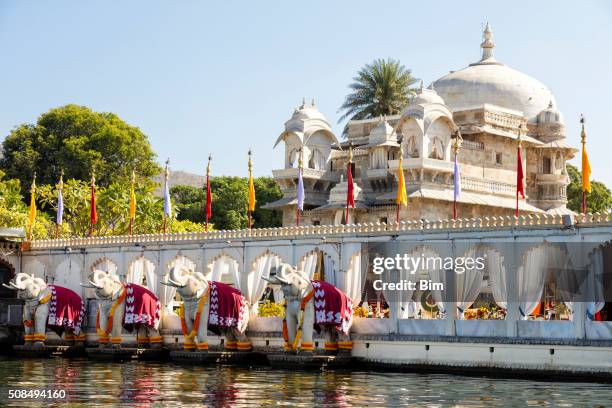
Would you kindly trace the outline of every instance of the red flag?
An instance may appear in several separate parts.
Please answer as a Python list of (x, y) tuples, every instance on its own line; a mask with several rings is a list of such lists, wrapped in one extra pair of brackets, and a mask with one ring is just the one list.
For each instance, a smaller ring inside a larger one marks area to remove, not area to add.
[(522, 198), (525, 198), (524, 181), (524, 175), (522, 163), (521, 150), (520, 145), (517, 149), (517, 198), (519, 193), (521, 194)]
[(91, 189), (91, 193), (90, 214), (90, 223), (93, 230), (93, 227), (97, 222), (96, 199), (95, 190), (95, 178), (96, 177), (92, 176)]
[(206, 222), (207, 224), (212, 215), (212, 197), (211, 192), (210, 179), (209, 175), (207, 175), (206, 182)]
[(354, 201), (354, 186), (352, 172), (352, 167), (350, 162), (348, 163), (347, 172), (347, 180), (348, 184), (347, 195), (347, 209), (349, 205), (353, 208), (355, 208)]

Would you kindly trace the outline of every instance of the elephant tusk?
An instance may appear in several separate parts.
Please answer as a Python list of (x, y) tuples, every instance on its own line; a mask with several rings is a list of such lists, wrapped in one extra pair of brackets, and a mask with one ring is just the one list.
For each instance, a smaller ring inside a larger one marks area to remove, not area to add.
[(169, 278), (168, 278), (167, 282), (163, 282), (162, 280), (162, 283), (168, 286), (173, 286), (179, 288), (181, 288), (187, 286), (183, 284), (180, 284)]
[(84, 284), (81, 282), (78, 284), (82, 287), (86, 288), (90, 288), (94, 289), (97, 288), (91, 285)]
[(95, 283), (90, 280), (89, 283), (92, 287), (100, 289), (104, 287), (101, 285), (99, 285)]
[(4, 287), (12, 290), (19, 290), (19, 289), (13, 286), (5, 285), (7, 284), (2, 284)]

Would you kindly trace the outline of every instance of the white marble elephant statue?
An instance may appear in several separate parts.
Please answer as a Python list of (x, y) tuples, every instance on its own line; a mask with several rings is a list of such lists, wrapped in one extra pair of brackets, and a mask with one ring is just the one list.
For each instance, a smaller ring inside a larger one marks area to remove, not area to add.
[(352, 348), (349, 332), (353, 317), (353, 307), (350, 298), (334, 286), (326, 282), (317, 280), (309, 280), (304, 273), (295, 269), (287, 264), (283, 264), (276, 274), (271, 274), (269, 278), (262, 278), (273, 284), (280, 285), (286, 301), (285, 312), (285, 319), (283, 323), (283, 335), (285, 339), (285, 350), (289, 352), (303, 352), (310, 353), (314, 352), (313, 334), (314, 330), (323, 331), (326, 336), (325, 350), (329, 352), (340, 351), (349, 353)]
[(181, 325), (184, 336), (184, 350), (208, 350), (207, 329), (225, 337), (224, 348), (229, 351), (251, 351), (251, 344), (245, 333), (249, 318), (249, 304), (239, 290), (223, 283), (207, 280), (203, 274), (183, 267), (174, 267), (170, 271), (165, 285), (176, 287), (183, 301), (180, 312)]
[(137, 341), (140, 347), (149, 345), (155, 348), (162, 348), (162, 338), (159, 333), (160, 311), (160, 304), (157, 296), (145, 287), (131, 283), (124, 284), (116, 274), (95, 269), (88, 285), (81, 284), (82, 286), (94, 289), (95, 295), (99, 302), (99, 308), (96, 323), (96, 327), (100, 347), (106, 347), (110, 343), (115, 348), (120, 348), (122, 340), (122, 328), (130, 332), (137, 329)]
[(70, 289), (55, 285), (48, 285), (43, 279), (24, 273), (19, 273), (8, 285), (2, 284), (7, 288), (18, 291), (18, 297), (24, 300), (23, 319), (25, 338), (26, 344), (32, 344), (37, 347), (43, 347), (46, 339), (46, 331), (47, 327), (60, 335), (64, 334), (64, 340), (71, 342), (77, 342), (81, 344), (85, 341), (85, 334), (81, 332), (81, 325), (85, 312), (84, 303), (79, 295)]

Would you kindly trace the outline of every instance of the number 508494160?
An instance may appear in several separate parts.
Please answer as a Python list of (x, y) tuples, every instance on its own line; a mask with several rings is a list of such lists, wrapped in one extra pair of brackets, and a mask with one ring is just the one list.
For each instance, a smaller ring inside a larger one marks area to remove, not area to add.
[(66, 390), (50, 389), (16, 389), (14, 390), (8, 390), (8, 398), (11, 399), (62, 399), (66, 397)]

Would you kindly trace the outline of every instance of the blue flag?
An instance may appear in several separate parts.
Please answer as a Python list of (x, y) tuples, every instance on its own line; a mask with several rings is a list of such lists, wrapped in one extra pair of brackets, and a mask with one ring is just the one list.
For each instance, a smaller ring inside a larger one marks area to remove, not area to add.
[(457, 154), (455, 154), (454, 167), (454, 200), (458, 200), (460, 196), (461, 192), (461, 181), (459, 169), (457, 159)]
[(302, 174), (302, 169), (301, 166), (298, 170), (298, 175), (297, 196), (297, 206), (300, 211), (303, 211), (304, 199), (304, 188)]
[(60, 188), (58, 191), (57, 212), (56, 218), (56, 222), (58, 225), (62, 225), (64, 208), (62, 191)]

